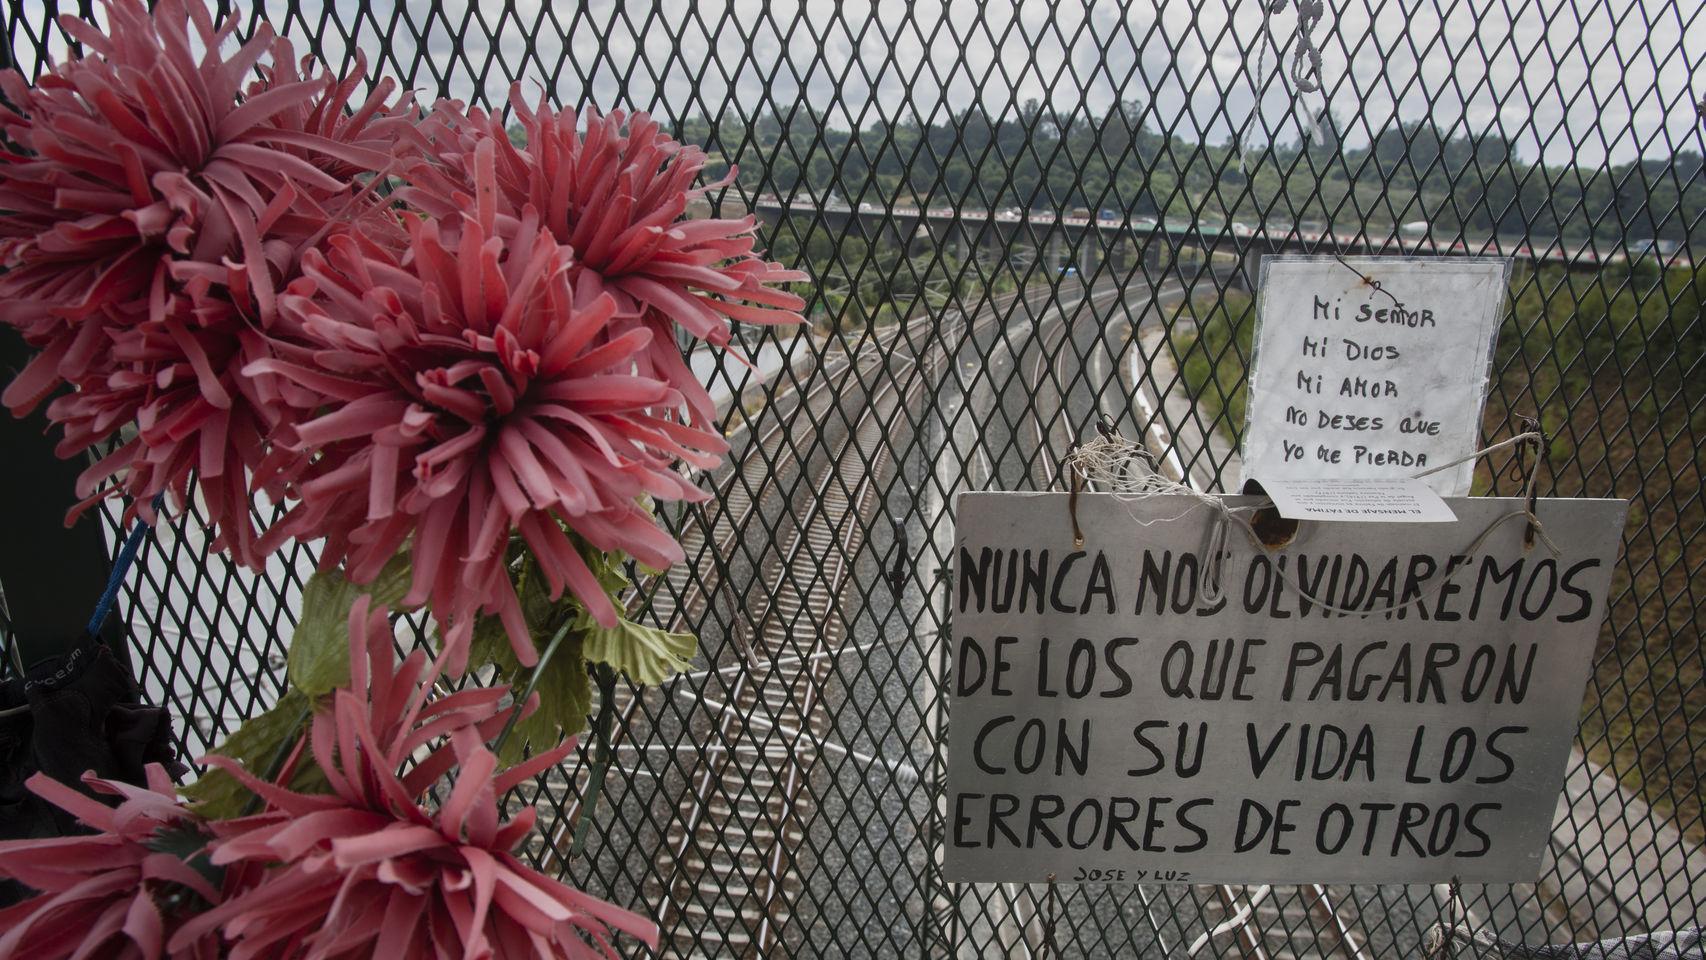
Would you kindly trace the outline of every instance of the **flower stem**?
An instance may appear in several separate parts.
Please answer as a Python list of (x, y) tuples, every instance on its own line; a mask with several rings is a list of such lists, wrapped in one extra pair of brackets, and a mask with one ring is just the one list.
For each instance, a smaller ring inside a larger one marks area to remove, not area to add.
[(600, 798), (611, 759), (610, 729), (614, 713), (615, 671), (607, 664), (600, 663), (595, 667), (600, 689), (599, 712), (594, 724), (596, 750), (589, 778), (589, 792), (579, 816), (574, 839), (568, 858), (572, 861), (582, 855)]
[(526, 704), (533, 694), (551, 659), (570, 632), (575, 619), (572, 617), (561, 626), (540, 655), (539, 661), (531, 672), (527, 685), (515, 702), (511, 713), (493, 744), (493, 752), (501, 754), (504, 745), (519, 721)]
[[(298, 733), (293, 736), (286, 737), (280, 744), (262, 778), (269, 783), (277, 783), (283, 775), (285, 765), (296, 751), (306, 733), (301, 731), (311, 720), (313, 708), (313, 699), (308, 699), (300, 711), (293, 727)], [(254, 794), (246, 803), (240, 815), (245, 817), (260, 813), (265, 803), (260, 794)]]

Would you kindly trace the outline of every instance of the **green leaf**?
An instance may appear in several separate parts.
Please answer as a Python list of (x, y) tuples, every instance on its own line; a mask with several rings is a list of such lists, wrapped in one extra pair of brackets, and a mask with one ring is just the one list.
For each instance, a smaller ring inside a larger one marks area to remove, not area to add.
[(404, 552), (392, 557), (371, 584), (358, 585), (346, 580), (340, 570), (318, 571), (310, 578), (303, 592), (302, 616), (290, 642), (287, 673), (290, 684), (310, 697), (322, 696), (349, 682), (349, 647), (348, 618), (354, 603), (362, 594), (371, 595), (373, 604), (395, 608), (409, 589), (412, 573), (408, 554)]
[(211, 834), (203, 823), (195, 821), (181, 821), (161, 826), (144, 844), (147, 848), (156, 852), (167, 853), (182, 861), (196, 871), (217, 890), (224, 884), (224, 868), (211, 864), (207, 849)]
[[(534, 753), (553, 748), (565, 737), (577, 734), (585, 729), (592, 705), (592, 693), (579, 633), (570, 631), (547, 662), (535, 688), (540, 700), (539, 709), (529, 717), (517, 723), (500, 751), (500, 759), (507, 764), (521, 761), (529, 745)], [(496, 618), (482, 618), (475, 626), (470, 657), (471, 663), (491, 663), (500, 677), (514, 687), (514, 695), (519, 698), (532, 680), (533, 670), (520, 667), (503, 626)], [(549, 636), (535, 631), (534, 640), (542, 649), (549, 641)]]
[(697, 640), (692, 634), (674, 633), (622, 619), (612, 628), (605, 628), (589, 620), (582, 646), (583, 654), (588, 661), (607, 664), (621, 672), (637, 684), (656, 685), (690, 668), (697, 648)]
[(631, 585), (625, 570), (626, 556), (616, 550), (606, 555), (588, 546), (580, 552), (596, 578), (614, 603), (621, 609), (620, 594)]
[[(554, 748), (565, 737), (578, 734), (585, 729), (592, 709), (592, 689), (578, 634), (570, 632), (545, 667), (535, 688), (541, 704), (536, 712), (518, 723), (503, 747), (501, 759), (508, 763), (518, 762), (524, 757), (523, 746), (529, 746), (534, 753)], [(515, 678), (517, 696), (531, 680), (531, 670)]]
[[(470, 673), (477, 672), (480, 667), (488, 664), (496, 667), (500, 679), (506, 680), (512, 676), (517, 663), (509, 642), (505, 627), (497, 617), (481, 616), (476, 619), (471, 637), (469, 655)], [(442, 647), (442, 637), (438, 640)]]
[[(608, 664), (640, 683), (658, 683), (689, 667), (698, 642), (691, 635), (675, 634), (622, 621), (612, 630), (601, 629), (571, 595), (552, 599), (547, 580), (525, 545), (513, 546), (518, 600), (532, 640), (541, 654), (565, 623), (572, 625), (553, 656), (546, 662), (535, 686), (541, 705), (534, 715), (518, 723), (502, 747), (501, 759), (508, 763), (521, 759), (525, 747), (536, 752), (554, 747), (563, 738), (585, 730), (594, 701), (588, 661)], [(520, 698), (533, 678), (533, 672), (518, 665), (505, 628), (496, 617), (482, 617), (475, 623), (469, 661), (474, 670), (489, 664)], [(577, 549), (618, 610), (623, 609), (621, 594), (631, 586), (625, 571), (626, 557), (619, 552), (599, 552), (570, 531)]]
[[(538, 752), (556, 747), (563, 737), (575, 735), (585, 729), (592, 702), (591, 685), (582, 653), (580, 633), (574, 631), (565, 636), (546, 664), (535, 686), (541, 704), (533, 715), (517, 723), (500, 750), (500, 760), (511, 764), (523, 758), (528, 750)], [(562, 626), (582, 614), (580, 604), (567, 596), (552, 601), (548, 582), (530, 553), (522, 553), (517, 576), (518, 599), (533, 643), (540, 655)], [(490, 663), (501, 680), (512, 685), (515, 698), (520, 698), (533, 678), (534, 670), (520, 666), (504, 624), (496, 617), (482, 617), (475, 622), (469, 660), (474, 668)]]
[(524, 618), (536, 643), (540, 643), (554, 632), (551, 628), (552, 624), (561, 620), (563, 615), (562, 601), (553, 601), (550, 596), (549, 585), (536, 560), (529, 553), (521, 564), (517, 585), (517, 594)]
[[(312, 701), (297, 688), (286, 691), (274, 708), (247, 721), (211, 752), (239, 761), (252, 774), (263, 779), (273, 775), (272, 767), (289, 752), (312, 716)], [(194, 783), (181, 789), (181, 793), (198, 804), (198, 812), (212, 820), (240, 816), (253, 794), (232, 776), (222, 770), (210, 769)], [(306, 756), (290, 784), (295, 789), (300, 781), (307, 786), (317, 775), (323, 780), (316, 767), (311, 773), (304, 768), (313, 767)]]

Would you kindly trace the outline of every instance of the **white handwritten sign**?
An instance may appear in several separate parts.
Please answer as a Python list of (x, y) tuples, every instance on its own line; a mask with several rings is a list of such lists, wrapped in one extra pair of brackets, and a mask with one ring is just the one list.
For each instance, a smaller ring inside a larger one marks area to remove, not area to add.
[[(1509, 259), (1449, 258), (1421, 260), (1374, 258), (1279, 257), (1264, 259), (1243, 455), (1244, 477), (1404, 478), (1476, 451), (1490, 365), (1511, 266)], [(1427, 483), (1442, 496), (1468, 495), (1474, 463), (1428, 476)]]
[(1075, 547), (1066, 494), (967, 493), (958, 497), (947, 782), (945, 875), (954, 881), (1061, 881), (1330, 882), (1532, 881), (1537, 877), (1574, 732), (1627, 505), (1621, 500), (1540, 500), (1536, 511), (1559, 555), (1541, 543), (1525, 548), (1523, 519), (1499, 523), (1471, 556), (1463, 553), (1490, 525), (1521, 510), (1518, 499), (1451, 498), (1455, 523), (1306, 524), (1292, 543), (1268, 552), (1234, 536), (1222, 569), (1223, 597), (1205, 597), (1203, 548), (1212, 512), (1186, 496), (1129, 503), (1101, 493), (1077, 498), (1083, 547)]

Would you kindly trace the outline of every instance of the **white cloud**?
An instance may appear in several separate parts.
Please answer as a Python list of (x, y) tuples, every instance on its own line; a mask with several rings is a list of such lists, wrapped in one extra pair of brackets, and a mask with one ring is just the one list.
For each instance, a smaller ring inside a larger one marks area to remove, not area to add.
[[(644, 108), (666, 115), (811, 105), (844, 125), (883, 118), (930, 120), (978, 103), (998, 117), (1035, 98), (1063, 111), (1101, 112), (1122, 97), (1150, 104), (1157, 123), (1218, 141), (1239, 131), (1255, 139), (1297, 137), (1303, 114), (1326, 107), (1350, 119), (1353, 143), (1393, 123), (1430, 117), (1448, 130), (1501, 132), (1527, 156), (1595, 164), (1704, 148), (1690, 77), (1706, 74), (1706, 15), (1690, 11), (1696, 0), (1637, 0), (1609, 5), (1565, 0), (1339, 0), (1312, 32), (1323, 56), (1324, 94), (1295, 95), (1281, 77), (1287, 68), (1263, 39), (1291, 47), (1297, 16), (1289, 9), (1264, 25), (1263, 4), (1236, 0), (1169, 0), (1156, 6), (1110, 0), (1000, 3), (886, 0), (662, 0), (646, 5), (596, 0), (577, 5), (515, 0), (505, 5), (448, 0), (393, 3), (329, 0), (330, 11), (300, 2), (305, 20), (283, 25), (300, 47), (327, 11), (347, 30), (327, 29), (324, 54), (337, 63), (357, 46), (389, 71), (415, 66), (414, 84), (430, 97), (442, 75), (452, 96), (502, 100), (513, 75), (546, 87), (561, 102)], [(41, 23), (43, 0), (24, 0), (24, 21)], [(260, 0), (267, 17), (286, 16), (286, 0)], [(18, 51), (26, 69), (34, 51)]]

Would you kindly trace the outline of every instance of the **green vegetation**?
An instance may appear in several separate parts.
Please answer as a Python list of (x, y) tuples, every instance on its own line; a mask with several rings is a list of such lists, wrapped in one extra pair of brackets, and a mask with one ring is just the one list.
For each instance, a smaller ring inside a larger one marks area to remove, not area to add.
[(1201, 295), (1181, 303), (1172, 317), (1173, 346), (1184, 381), (1192, 399), (1202, 407), (1203, 421), (1218, 423), (1236, 444), (1241, 444), (1246, 415), (1247, 385), (1246, 373), (1253, 346), (1255, 311), (1251, 296), (1229, 288), (1223, 296)]
[[(734, 185), (744, 207), (761, 194), (845, 209), (942, 208), (1116, 215), (1213, 228), (1229, 223), (1389, 236), (1406, 224), (1437, 239), (1523, 237), (1542, 247), (1553, 237), (1572, 248), (1591, 239), (1608, 248), (1684, 242), (1706, 246), (1706, 178), (1697, 152), (1615, 166), (1545, 166), (1519, 156), (1513, 144), (1491, 132), (1472, 135), (1423, 121), (1371, 130), (1368, 144), (1344, 146), (1338, 119), (1325, 124), (1325, 135), (1314, 142), (1250, 145), (1201, 143), (1167, 130), (1175, 121), (1141, 102), (1125, 101), (1096, 116), (1082, 110), (1061, 113), (1035, 102), (994, 115), (980, 107), (932, 120), (874, 121), (854, 131), (806, 107), (752, 118), (694, 116), (677, 123), (674, 134), (707, 150), (713, 177), (738, 167)], [(765, 226), (759, 241), (773, 258), (805, 269), (815, 278), (811, 316), (822, 329), (862, 329), (969, 297), (998, 293), (1046, 277), (1032, 266), (1034, 251), (1017, 247), (973, 261), (968, 250), (881, 230), (868, 239), (857, 224), (837, 228), (808, 213)]]
[[(1631, 508), (1624, 552), (1611, 584), (1612, 599), (1582, 717), (1582, 738), (1591, 756), (1660, 810), (1673, 812), (1680, 828), (1695, 841), (1706, 840), (1702, 808), (1703, 772), (1691, 749), (1689, 727), (1706, 715), (1706, 687), (1696, 607), (1701, 561), (1685, 557), (1684, 546), (1706, 537), (1706, 505), (1701, 498), (1701, 460), (1696, 438), (1706, 435), (1706, 391), (1697, 376), (1706, 357), (1706, 269), (1661, 271), (1649, 264), (1591, 275), (1520, 271), (1512, 286), (1513, 308), (1501, 331), (1482, 432), (1491, 439), (1509, 435), (1520, 416), (1538, 416), (1552, 442), (1540, 487), (1544, 495), (1630, 498)], [(1249, 296), (1230, 291), (1224, 300), (1202, 296), (1181, 307), (1174, 345), (1190, 393), (1212, 416), (1226, 410), (1241, 431), (1254, 313)], [(1513, 492), (1514, 481), (1496, 478), (1484, 465), (1477, 473), (1476, 494)]]
[(1014, 289), (1028, 278), (1022, 269), (967, 262), (950, 251), (922, 245), (909, 255), (898, 243), (869, 243), (855, 233), (839, 236), (823, 223), (812, 223), (804, 218), (787, 218), (767, 237), (769, 255), (787, 264), (805, 268), (814, 280), (810, 289), (799, 291), (809, 297), (809, 316), (820, 331), (849, 330), (889, 325), (916, 314), (971, 303), (984, 291), (994, 296)]
[(1591, 755), (1659, 808), (1674, 810), (1681, 828), (1695, 840), (1706, 839), (1702, 810), (1703, 774), (1690, 748), (1689, 725), (1706, 715), (1706, 689), (1695, 600), (1701, 571), (1684, 558), (1684, 545), (1706, 535), (1706, 507), (1701, 498), (1701, 462), (1696, 439), (1706, 432), (1706, 406), (1698, 372), (1706, 354), (1705, 267), (1695, 271), (1616, 271), (1565, 280), (1544, 273), (1515, 296), (1515, 319), (1502, 330), (1497, 361), (1501, 376), (1487, 406), (1486, 431), (1536, 410), (1552, 441), (1550, 491), (1557, 496), (1616, 496), (1632, 500), (1623, 558), (1611, 585), (1612, 609), (1602, 636), (1583, 720), (1583, 736)]
[(1365, 146), (1343, 147), (1334, 118), (1319, 142), (1251, 145), (1200, 143), (1158, 130), (1171, 124), (1151, 106), (1128, 100), (1095, 117), (1082, 110), (1062, 114), (1032, 102), (996, 117), (977, 107), (934, 123), (877, 121), (855, 132), (835, 127), (806, 107), (753, 120), (688, 118), (675, 131), (686, 142), (703, 145), (715, 162), (739, 165), (738, 184), (748, 195), (806, 196), (849, 203), (1068, 211), (1079, 208), (1180, 222), (1314, 223), (1384, 235), (1395, 226), (1425, 219), (1436, 237), (1511, 235), (1613, 244), (1649, 240), (1706, 242), (1706, 185), (1698, 152), (1614, 166), (1544, 166), (1519, 156), (1513, 144), (1494, 133), (1465, 134), (1420, 121), (1381, 128)]

